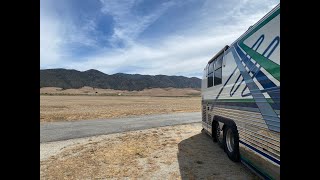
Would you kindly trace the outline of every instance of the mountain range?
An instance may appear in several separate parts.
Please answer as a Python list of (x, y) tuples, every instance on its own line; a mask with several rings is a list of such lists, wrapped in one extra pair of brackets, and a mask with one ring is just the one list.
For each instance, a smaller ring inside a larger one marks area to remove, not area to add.
[(80, 88), (86, 86), (97, 88), (109, 89), (122, 90), (130, 90), (128, 91), (136, 90), (140, 90), (152, 88), (165, 88), (169, 87), (178, 88), (201, 88), (201, 79), (194, 77), (189, 78), (182, 76), (153, 75), (128, 74), (120, 73), (109, 75), (94, 69), (91, 69), (86, 71), (82, 71), (67, 69), (41, 69), (40, 72), (40, 88), (45, 87), (58, 87), (66, 89), (75, 88)]

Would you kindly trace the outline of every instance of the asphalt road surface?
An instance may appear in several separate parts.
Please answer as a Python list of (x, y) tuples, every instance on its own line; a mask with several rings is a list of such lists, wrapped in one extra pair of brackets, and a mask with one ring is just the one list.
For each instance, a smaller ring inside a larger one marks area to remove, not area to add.
[(191, 123), (196, 122), (201, 122), (201, 112), (195, 112), (191, 113), (176, 113), (172, 114), (150, 115), (131, 117), (121, 118), (107, 119), (87, 120), (83, 120), (68, 122), (63, 122), (41, 123), (40, 126), (40, 143), (72, 139), (77, 138), (108, 134), (115, 133), (138, 130), (146, 129), (150, 128), (166, 126)]

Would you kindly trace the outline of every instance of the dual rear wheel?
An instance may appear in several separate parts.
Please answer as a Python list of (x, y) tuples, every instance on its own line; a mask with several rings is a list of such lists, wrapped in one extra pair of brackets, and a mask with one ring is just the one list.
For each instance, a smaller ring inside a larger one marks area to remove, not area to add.
[(229, 158), (230, 159), (235, 162), (239, 162), (240, 161), (239, 144), (239, 137), (238, 132), (236, 126), (232, 125), (233, 126), (225, 125), (224, 124), (223, 131), (223, 141), (220, 141), (220, 132), (221, 130), (218, 122), (214, 121), (212, 125), (212, 137), (214, 142), (218, 142), (223, 147)]

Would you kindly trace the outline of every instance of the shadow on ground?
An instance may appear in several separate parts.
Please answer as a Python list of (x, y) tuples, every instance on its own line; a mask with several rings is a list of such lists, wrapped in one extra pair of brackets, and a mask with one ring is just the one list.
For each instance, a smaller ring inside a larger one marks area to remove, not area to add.
[(212, 138), (204, 133), (200, 133), (180, 142), (178, 145), (179, 150), (177, 155), (178, 157), (179, 168), (182, 180), (197, 179), (260, 179), (254, 174), (242, 164), (233, 162), (229, 159), (221, 147), (217, 143), (213, 143)]

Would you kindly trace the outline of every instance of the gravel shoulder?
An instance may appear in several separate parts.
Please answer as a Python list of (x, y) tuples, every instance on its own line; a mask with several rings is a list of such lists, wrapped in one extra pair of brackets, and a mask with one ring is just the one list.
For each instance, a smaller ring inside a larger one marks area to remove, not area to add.
[(258, 179), (258, 177), (240, 163), (235, 163), (231, 161), (217, 144), (212, 142), (211, 138), (205, 134), (201, 133), (201, 123), (194, 123), (190, 124), (161, 127), (135, 131), (68, 140), (45, 143), (40, 143), (40, 178), (43, 179), (145, 179)]

